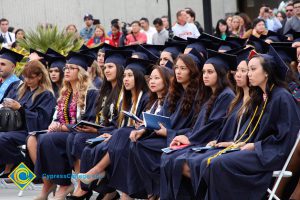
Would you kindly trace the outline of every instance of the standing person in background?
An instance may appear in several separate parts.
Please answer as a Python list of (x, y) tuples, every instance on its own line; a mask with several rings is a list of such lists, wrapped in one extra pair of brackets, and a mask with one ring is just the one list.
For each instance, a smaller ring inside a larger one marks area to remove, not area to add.
[(284, 28), (284, 33), (286, 33), (291, 29), (292, 29), (297, 32), (300, 32), (300, 1), (298, 0), (297, 0), (293, 2), (293, 6), (294, 16), (289, 20), (287, 22)]
[(194, 11), (193, 12), (192, 8), (185, 8), (187, 16), (187, 21), (188, 23), (192, 23), (195, 24), (195, 25), (197, 28), (200, 34), (203, 32), (204, 32), (204, 31), (201, 25), (197, 20), (196, 22), (196, 15)]
[(251, 29), (252, 27), (252, 23), (250, 17), (245, 13), (241, 13), (239, 14), (240, 18), (241, 32), (243, 38), (244, 33)]
[(281, 22), (282, 26), (282, 28), (281, 28), (276, 32), (283, 35), (283, 33), (284, 27), (287, 21), (287, 17), (285, 13), (286, 12), (280, 11), (279, 10), (276, 14), (276, 18)]
[(126, 45), (132, 45), (141, 44), (145, 44), (147, 41), (147, 35), (145, 33), (141, 32), (141, 25), (139, 21), (134, 21), (131, 23), (132, 33), (126, 36)]
[(161, 19), (163, 21), (163, 25), (166, 30), (170, 31), (171, 28), (170, 27), (168, 19), (168, 16), (162, 16)]
[(25, 33), (23, 29), (17, 29), (15, 33), (15, 41), (16, 42), (12, 43), (11, 47), (17, 49), (15, 50), (19, 51), (23, 49), (18, 45), (18, 40), (25, 39)]
[(93, 37), (88, 40), (87, 45), (89, 47), (98, 46), (100, 44), (105, 43), (113, 45), (112, 44), (110, 38), (107, 36), (105, 30), (103, 26), (99, 24), (95, 26), (95, 31), (93, 35)]
[[(112, 20), (111, 21), (111, 26), (114, 24), (118, 24), (120, 28), (122, 26), (120, 20), (118, 19), (114, 19)], [(111, 30), (107, 32), (107, 36), (110, 37), (112, 36), (112, 30)]]
[(187, 15), (185, 10), (179, 10), (176, 14), (177, 20), (176, 24), (172, 27), (172, 30), (174, 34), (174, 36), (176, 36), (186, 40), (188, 38), (186, 37), (197, 38), (201, 35), (200, 34), (195, 24), (187, 23)]
[(149, 24), (149, 20), (146, 18), (144, 17), (140, 19), (140, 23), (142, 28), (142, 32), (144, 32), (147, 36), (147, 44), (152, 44), (152, 39), (153, 35), (157, 32), (155, 28), (150, 26)]
[(120, 30), (120, 27), (118, 23), (113, 23), (111, 26), (111, 37), (110, 35), (111, 44), (116, 47), (119, 47), (120, 45), (120, 38), (122, 34)]
[(230, 36), (231, 32), (230, 34), (229, 28), (225, 20), (223, 19), (219, 19), (221, 20), (218, 20), (215, 31), (214, 36), (221, 38), (223, 40), (227, 39), (225, 38), (229, 36)]
[(2, 47), (9, 48), (11, 48), (11, 46), (15, 41), (15, 35), (12, 33), (8, 31), (9, 25), (9, 21), (7, 19), (3, 18), (1, 19), (0, 20), (0, 31), (1, 29), (0, 35), (1, 33), (0, 38), (0, 43), (2, 43)]
[(293, 7), (293, 3), (288, 3), (286, 7), (285, 8), (285, 13), (288, 20), (290, 19), (294, 16)]
[(263, 11), (263, 15), (264, 16), (260, 17), (266, 21), (266, 28), (269, 30), (276, 32), (281, 28), (282, 28), (282, 26), (279, 20), (275, 17), (274, 18), (273, 12), (269, 7), (265, 7)]
[(93, 25), (93, 16), (91, 14), (87, 14), (84, 16), (84, 20), (86, 27), (81, 30), (80, 32), (80, 36), (84, 39), (85, 43), (93, 36), (95, 29), (95, 27)]
[(157, 32), (155, 33), (154, 34), (152, 40), (153, 45), (164, 45), (166, 41), (167, 41), (169, 37), (169, 33), (164, 27), (163, 22), (161, 18), (157, 18), (153, 21), (153, 25), (155, 26)]

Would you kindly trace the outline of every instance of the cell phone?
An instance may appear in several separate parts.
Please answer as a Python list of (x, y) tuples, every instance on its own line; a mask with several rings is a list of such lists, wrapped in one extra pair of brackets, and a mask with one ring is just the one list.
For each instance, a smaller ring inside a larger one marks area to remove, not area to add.
[(193, 151), (202, 153), (203, 152), (207, 152), (205, 151), (215, 148), (210, 146), (206, 146), (204, 147), (198, 147), (192, 148)]

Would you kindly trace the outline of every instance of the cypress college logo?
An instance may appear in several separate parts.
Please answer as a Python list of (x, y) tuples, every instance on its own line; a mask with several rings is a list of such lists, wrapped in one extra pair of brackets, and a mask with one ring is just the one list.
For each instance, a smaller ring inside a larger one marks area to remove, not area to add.
[(17, 185), (20, 190), (24, 190), (36, 177), (36, 175), (22, 162), (13, 170), (9, 176), (10, 179)]

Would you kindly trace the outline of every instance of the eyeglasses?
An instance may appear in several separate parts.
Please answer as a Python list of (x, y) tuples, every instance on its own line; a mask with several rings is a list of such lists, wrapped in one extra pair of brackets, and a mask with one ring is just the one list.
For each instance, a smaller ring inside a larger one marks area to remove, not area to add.
[(80, 69), (78, 67), (74, 67), (70, 66), (71, 67), (66, 66), (68, 67), (64, 67), (63, 70), (64, 71), (69, 70), (70, 71), (74, 71), (76, 69)]
[(286, 10), (286, 12), (293, 12), (293, 9), (288, 9), (290, 10)]

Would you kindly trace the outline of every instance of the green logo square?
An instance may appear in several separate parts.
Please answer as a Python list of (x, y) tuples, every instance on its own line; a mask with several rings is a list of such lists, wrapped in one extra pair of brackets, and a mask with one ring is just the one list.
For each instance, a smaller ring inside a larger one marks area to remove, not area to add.
[(35, 179), (36, 175), (22, 162), (13, 170), (9, 176), (10, 179), (17, 185), (20, 190), (24, 190), (28, 185), (29, 184)]

